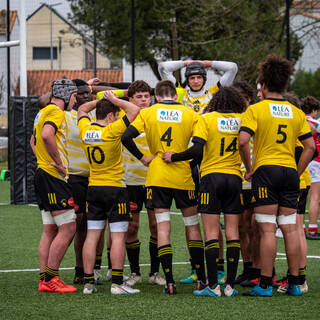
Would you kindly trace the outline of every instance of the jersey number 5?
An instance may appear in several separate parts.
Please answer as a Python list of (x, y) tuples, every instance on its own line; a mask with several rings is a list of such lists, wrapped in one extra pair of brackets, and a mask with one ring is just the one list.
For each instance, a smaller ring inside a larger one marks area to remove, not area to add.
[(100, 147), (94, 146), (96, 147), (88, 147), (87, 149), (88, 159), (91, 165), (92, 161), (98, 164), (102, 164), (104, 162), (105, 158), (105, 156), (103, 151)]
[(285, 142), (287, 138), (287, 136), (286, 132), (283, 131), (283, 129), (287, 128), (287, 125), (279, 124), (278, 129), (278, 130), (277, 134), (280, 135), (280, 138), (276, 140), (276, 144), (277, 143), (281, 144)]
[(172, 127), (169, 127), (165, 132), (160, 139), (160, 141), (166, 142), (168, 147), (169, 146), (170, 146), (173, 139), (171, 139), (172, 131)]

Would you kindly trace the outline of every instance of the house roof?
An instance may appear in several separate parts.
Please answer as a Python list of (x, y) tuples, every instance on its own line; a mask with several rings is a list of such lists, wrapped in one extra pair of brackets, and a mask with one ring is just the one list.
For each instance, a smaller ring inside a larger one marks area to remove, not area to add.
[(292, 8), (297, 9), (320, 9), (320, 1), (318, 0), (294, 0), (292, 4)]
[(91, 42), (93, 41), (88, 37), (86, 36), (72, 24), (66, 19), (61, 15), (59, 14), (57, 10), (54, 9), (54, 7), (51, 7), (48, 5), (44, 3), (40, 6), (40, 7), (36, 9), (33, 13), (28, 16), (26, 20), (27, 21), (33, 17), (34, 15), (44, 7), (48, 8), (49, 11), (51, 8), (52, 12), (62, 20), (75, 32), (79, 34), (85, 39)]
[[(6, 34), (7, 30), (6, 25), (7, 15), (6, 17), (7, 11), (5, 10), (1, 10), (0, 13), (0, 34)], [(10, 26), (9, 30), (11, 34), (16, 18), (17, 20), (17, 10), (13, 10), (15, 11), (10, 11), (10, 17), (9, 15), (10, 22)]]
[[(86, 81), (93, 78), (93, 74), (92, 69), (88, 70), (28, 70), (27, 72), (28, 92), (28, 96), (40, 96), (45, 93), (50, 91), (52, 82), (57, 79), (61, 78), (76, 79), (82, 79)], [(110, 83), (119, 82), (123, 82), (123, 75), (122, 70), (118, 69), (116, 70), (97, 70), (97, 76), (101, 81)], [(15, 91), (15, 95), (19, 96), (20, 88), (19, 80)]]

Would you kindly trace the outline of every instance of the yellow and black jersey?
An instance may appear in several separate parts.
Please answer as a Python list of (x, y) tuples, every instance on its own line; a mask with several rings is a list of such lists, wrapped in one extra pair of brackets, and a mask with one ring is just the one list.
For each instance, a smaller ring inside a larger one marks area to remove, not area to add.
[(296, 139), (302, 140), (311, 137), (310, 129), (307, 123), (305, 114), (299, 109), (284, 99), (267, 99), (248, 107), (242, 118), (241, 131), (245, 131), (252, 135), (254, 146), (253, 150), (254, 156), (254, 171), (262, 165), (277, 165), (296, 169), (295, 154)]
[[(73, 110), (65, 112), (65, 116), (67, 125), (67, 133), (66, 137), (67, 145), (67, 149), (69, 165), (69, 174), (77, 175), (85, 177), (89, 177), (89, 165), (85, 154), (83, 149), (78, 126), (77, 111)], [(95, 113), (91, 112), (89, 115), (92, 121), (95, 121)]]
[(202, 90), (204, 91), (199, 94), (197, 92), (193, 92), (189, 89), (180, 87), (176, 88), (178, 96), (177, 102), (179, 102), (184, 105), (190, 108), (199, 114), (202, 113), (204, 109), (208, 104), (212, 98), (212, 96), (219, 90), (219, 86), (217, 83), (216, 85), (208, 89)]
[[(145, 166), (124, 147), (123, 146), (122, 154), (124, 169), (125, 173), (124, 178), (126, 185), (145, 185), (148, 169), (149, 168)], [(141, 133), (139, 136), (133, 139), (134, 142), (138, 148), (144, 155), (148, 157), (153, 156), (149, 150), (145, 133)]]
[(88, 117), (83, 117), (79, 119), (78, 124), (80, 135), (85, 153), (90, 166), (89, 186), (107, 186), (124, 187), (123, 174), (124, 173), (121, 156), (121, 136), (129, 124), (129, 122), (126, 116), (104, 127), (96, 123), (92, 123)]
[(241, 170), (240, 172), (241, 161), (238, 146), (238, 140), (241, 123), (241, 119), (242, 115), (240, 113), (222, 112), (218, 111), (205, 114), (201, 117), (196, 126), (194, 132), (194, 136), (202, 139), (206, 142), (204, 146), (203, 158), (200, 169), (201, 177), (211, 173), (221, 173), (238, 175), (241, 178)]
[(53, 166), (48, 163), (54, 162), (48, 153), (46, 148), (42, 139), (42, 130), (45, 125), (50, 125), (54, 127), (55, 131), (55, 139), (61, 160), (64, 166), (68, 168), (68, 163), (66, 147), (66, 127), (65, 112), (63, 111), (57, 106), (53, 104), (49, 104), (49, 105), (39, 111), (34, 121), (33, 134), (34, 138), (35, 152), (37, 160), (37, 167), (42, 169), (51, 175), (62, 180), (67, 180), (67, 177), (63, 177), (63, 175)]
[(162, 154), (167, 151), (178, 153), (187, 149), (189, 141), (193, 134), (194, 127), (200, 116), (190, 109), (174, 101), (163, 101), (165, 102), (155, 104), (149, 108), (142, 109), (136, 119), (131, 125), (140, 133), (145, 132), (147, 141), (151, 154), (157, 155), (150, 164), (147, 175), (146, 186), (155, 186), (179, 189), (184, 190), (194, 190), (194, 184), (192, 179), (190, 166), (188, 161), (175, 162), (171, 163), (165, 163), (162, 159)]

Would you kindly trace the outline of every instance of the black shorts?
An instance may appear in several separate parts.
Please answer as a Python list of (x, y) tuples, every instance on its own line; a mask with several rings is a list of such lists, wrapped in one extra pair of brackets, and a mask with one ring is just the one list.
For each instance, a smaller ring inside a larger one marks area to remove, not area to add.
[(300, 192), (299, 200), (298, 201), (297, 214), (305, 214), (306, 207), (308, 194), (310, 187), (311, 186), (307, 186), (306, 189), (301, 189)]
[(69, 175), (68, 183), (69, 183), (72, 189), (74, 200), (75, 205), (74, 206), (76, 215), (78, 213), (85, 213), (86, 211), (86, 199), (88, 187), (88, 178), (86, 177), (75, 175)]
[(107, 186), (89, 186), (87, 194), (87, 201), (88, 205), (87, 210), (87, 220), (108, 220), (109, 223), (125, 221), (130, 221), (131, 217), (127, 190), (126, 188)]
[(69, 184), (62, 180), (52, 176), (42, 169), (38, 168), (35, 173), (35, 191), (39, 208), (41, 210), (50, 211), (67, 210), (74, 209), (74, 202), (72, 194), (72, 190)]
[(243, 211), (243, 206), (241, 192), (242, 194), (242, 179), (238, 176), (233, 174), (215, 173), (210, 174), (206, 175), (201, 179), (198, 202), (198, 212), (202, 213), (213, 214), (219, 214), (222, 212), (225, 214), (241, 214)]
[(139, 185), (127, 185), (128, 194), (129, 198), (130, 209), (131, 213), (139, 213), (142, 209), (144, 204), (147, 209), (153, 209), (153, 207), (150, 200), (149, 205), (150, 206), (147, 206), (146, 199), (146, 190), (145, 186)]
[(298, 199), (300, 191), (299, 184), (300, 183), (298, 174), (295, 169), (281, 166), (270, 165), (266, 165), (258, 168), (254, 173), (252, 179), (252, 189), (255, 200), (254, 206), (260, 206), (278, 204), (278, 206), (296, 209), (298, 204)]
[(255, 198), (253, 196), (252, 189), (242, 189), (243, 205), (244, 209), (250, 209), (254, 207)]
[(192, 207), (197, 205), (196, 195), (194, 190), (183, 190), (170, 188), (160, 187), (152, 187), (146, 187), (147, 195), (147, 201), (146, 199), (147, 206), (145, 207), (149, 208), (150, 206), (156, 208), (171, 208), (172, 201), (174, 198), (177, 209), (182, 209)]

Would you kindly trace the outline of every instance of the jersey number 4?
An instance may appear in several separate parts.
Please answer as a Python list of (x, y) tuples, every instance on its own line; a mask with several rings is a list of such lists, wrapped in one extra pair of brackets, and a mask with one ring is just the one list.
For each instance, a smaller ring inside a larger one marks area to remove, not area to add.
[(161, 135), (160, 141), (166, 142), (167, 146), (170, 146), (172, 141), (174, 140), (172, 138), (171, 140), (172, 132), (172, 127), (169, 127), (162, 136)]
[(233, 138), (232, 142), (225, 148), (225, 138), (224, 136), (221, 140), (220, 151), (220, 156), (223, 156), (225, 152), (233, 152), (233, 153), (237, 151), (237, 137)]

